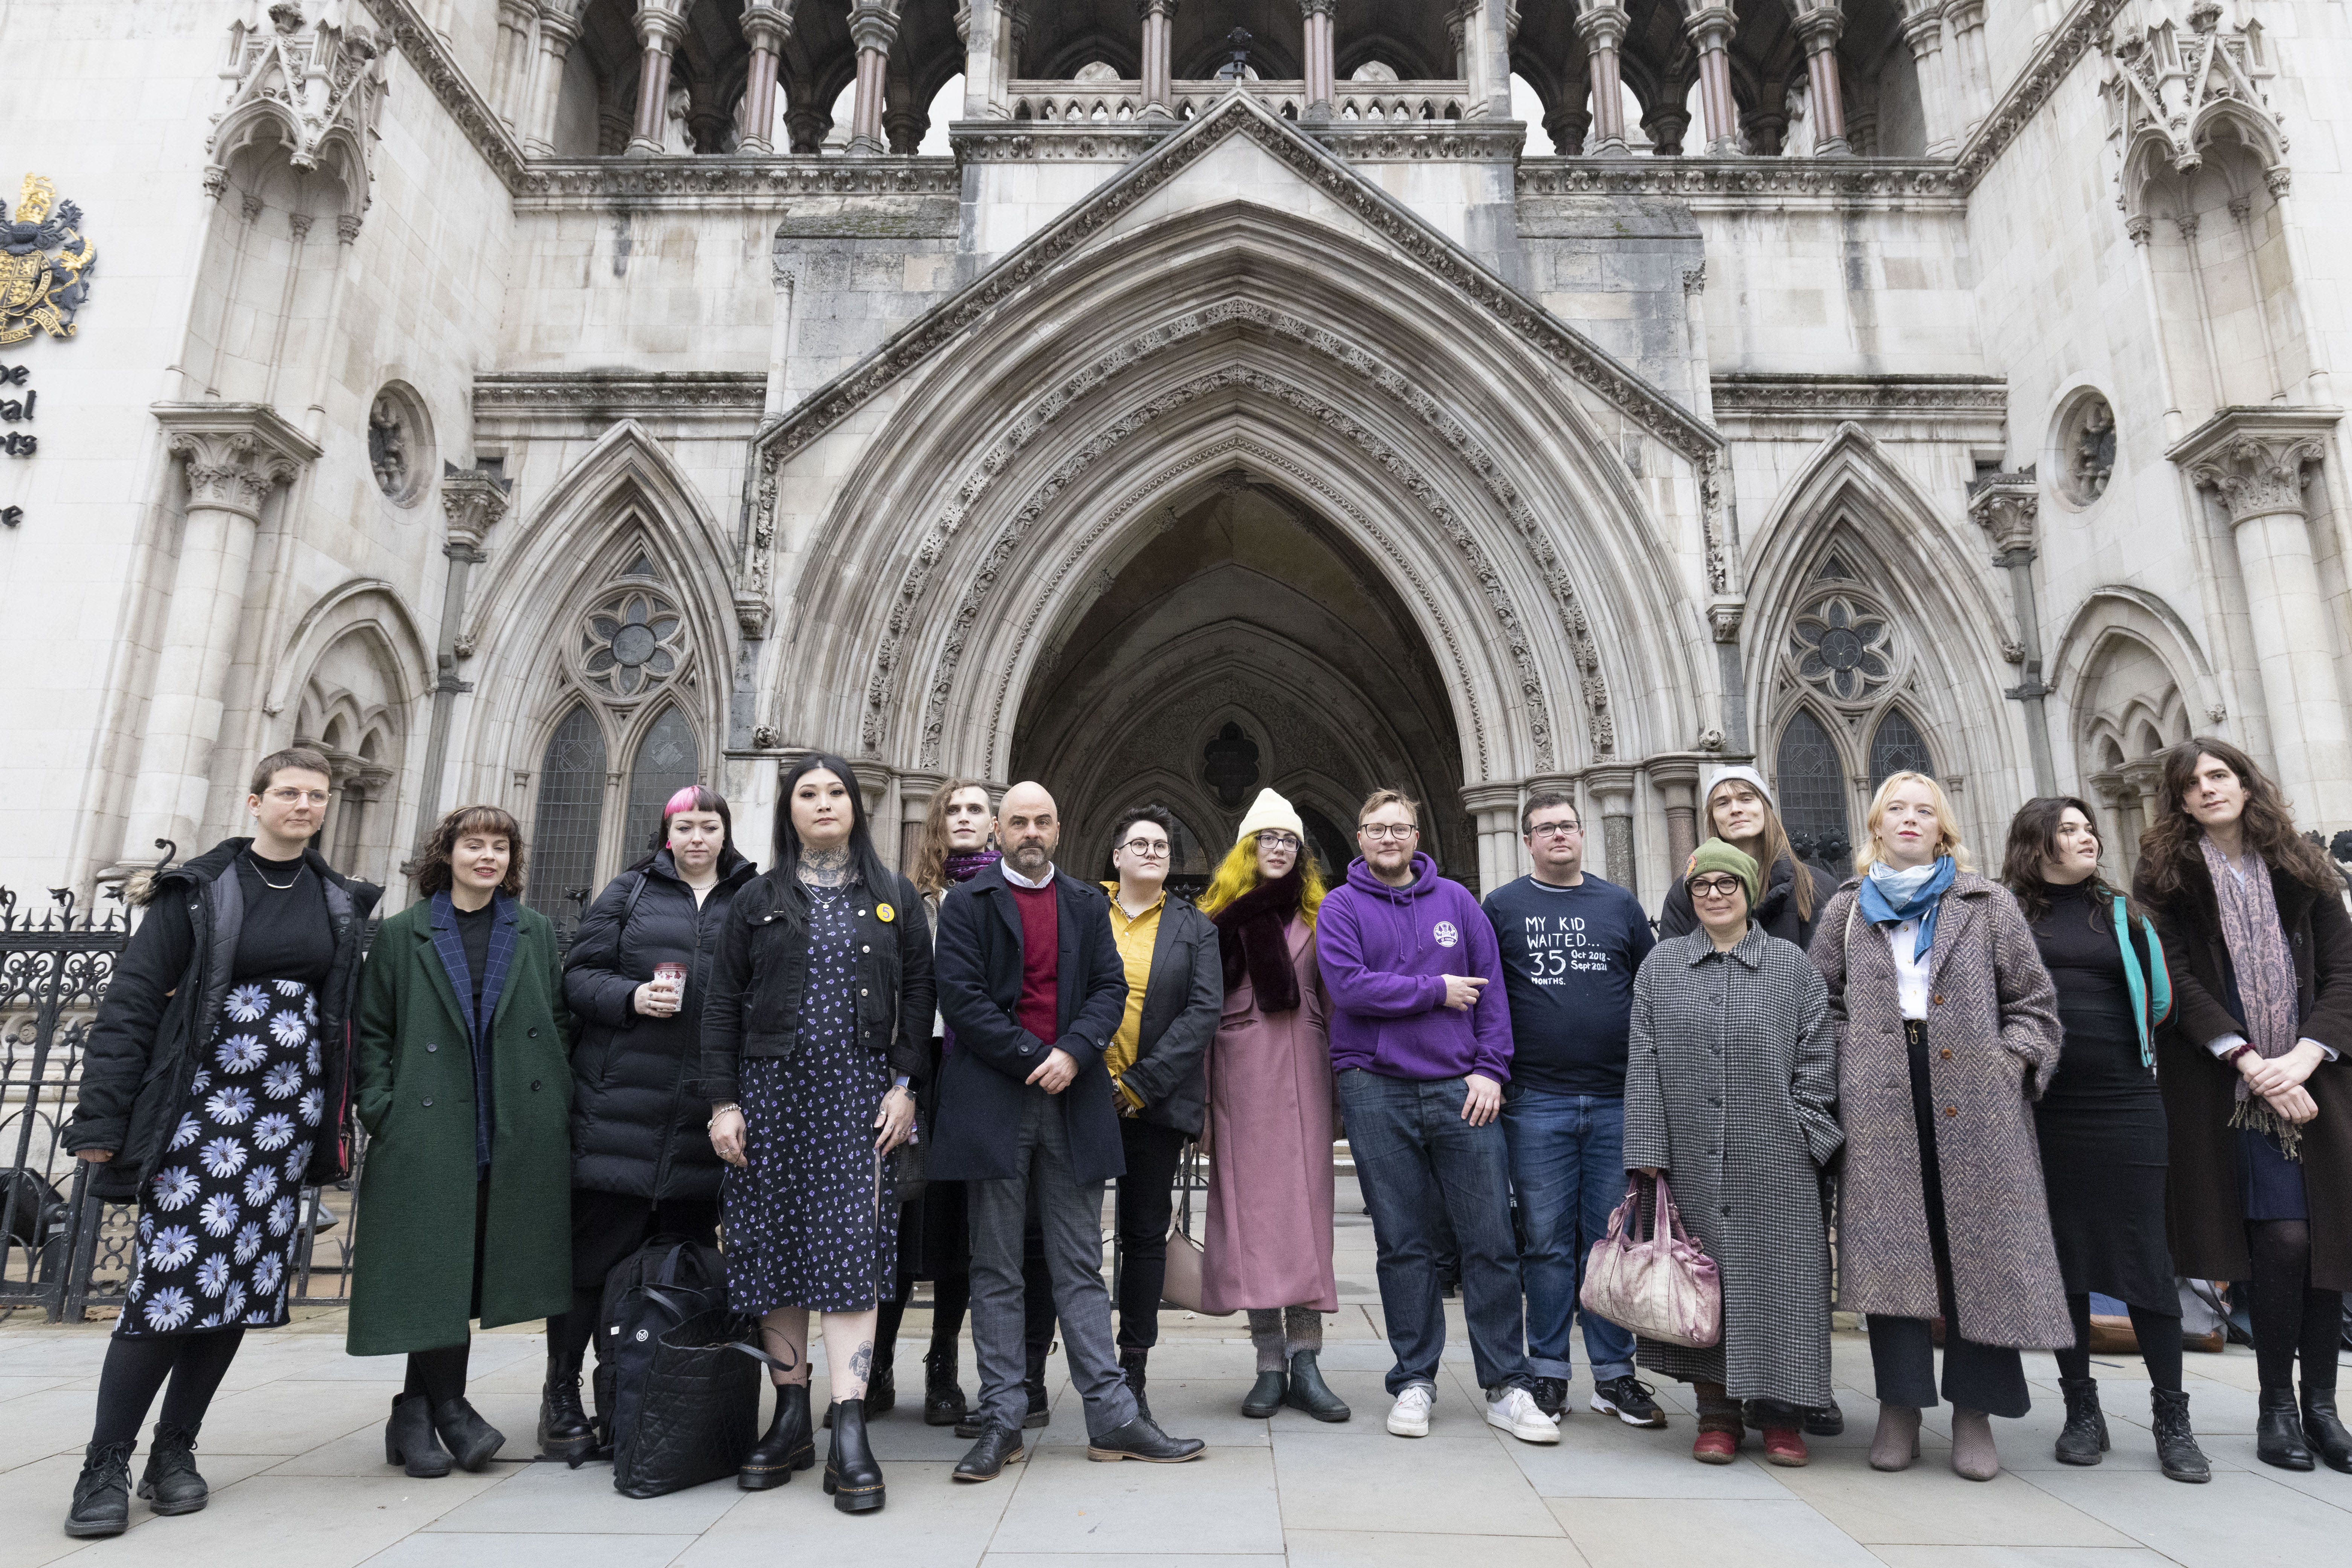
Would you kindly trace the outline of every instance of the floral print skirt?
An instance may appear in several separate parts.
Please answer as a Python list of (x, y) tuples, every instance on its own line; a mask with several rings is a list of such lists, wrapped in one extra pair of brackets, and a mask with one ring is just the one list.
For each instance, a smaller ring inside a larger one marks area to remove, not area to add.
[(287, 1321), (302, 1181), (321, 1128), (325, 1110), (316, 995), (302, 981), (278, 980), (235, 985), (225, 999), (173, 1132), (141, 1194), (135, 1264), (117, 1335), (152, 1337), (238, 1326), (278, 1326)]

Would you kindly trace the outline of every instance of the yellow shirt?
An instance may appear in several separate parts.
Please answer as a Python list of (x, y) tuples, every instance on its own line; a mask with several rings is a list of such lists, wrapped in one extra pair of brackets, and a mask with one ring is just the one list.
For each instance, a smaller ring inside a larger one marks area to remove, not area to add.
[[(1125, 1091), (1119, 1079), (1137, 1058), (1142, 1010), (1160, 917), (1165, 902), (1165, 892), (1140, 914), (1130, 919), (1118, 902), (1118, 883), (1112, 881), (1103, 884), (1110, 896), (1110, 918), (1128, 986), (1125, 1011), (1104, 1058), (1116, 1086)], [(1129, 1096), (1123, 1091), (1120, 1100), (1122, 1113), (1129, 1113)]]

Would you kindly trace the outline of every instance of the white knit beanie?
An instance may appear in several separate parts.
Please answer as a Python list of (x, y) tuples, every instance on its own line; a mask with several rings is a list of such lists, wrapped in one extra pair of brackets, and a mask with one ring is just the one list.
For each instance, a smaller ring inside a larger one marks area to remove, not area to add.
[(1271, 788), (1261, 789), (1239, 826), (1236, 842), (1244, 840), (1264, 830), (1279, 828), (1304, 841), (1306, 836), (1302, 821), (1294, 807), (1286, 798)]
[(1771, 790), (1759, 772), (1752, 766), (1736, 764), (1720, 767), (1709, 776), (1701, 797), (1702, 812), (1718, 784), (1728, 780), (1737, 780), (1748, 783), (1754, 787), (1770, 807), (1777, 812), (1778, 807)]

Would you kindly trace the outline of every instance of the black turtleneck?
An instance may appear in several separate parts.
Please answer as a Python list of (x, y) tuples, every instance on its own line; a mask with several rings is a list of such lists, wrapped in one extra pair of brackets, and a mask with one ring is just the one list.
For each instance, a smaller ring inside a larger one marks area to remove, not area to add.
[(2138, 1037), (2112, 910), (2094, 897), (2087, 882), (2065, 886), (2045, 884), (2042, 890), (2050, 907), (2032, 926), (2043, 961), (2053, 979), (2064, 1037), (2059, 1068), (2048, 1089), (2052, 1098), (2066, 1100), (2149, 1092), (2154, 1080), (2141, 1062)]

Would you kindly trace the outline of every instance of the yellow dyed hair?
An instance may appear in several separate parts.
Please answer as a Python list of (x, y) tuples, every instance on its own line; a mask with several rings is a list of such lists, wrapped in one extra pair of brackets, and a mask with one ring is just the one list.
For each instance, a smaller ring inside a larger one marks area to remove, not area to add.
[[(1212, 917), (1256, 887), (1262, 879), (1257, 858), (1257, 835), (1252, 834), (1241, 839), (1223, 859), (1196, 906)], [(1302, 842), (1298, 852), (1303, 888), (1299, 913), (1309, 931), (1314, 928), (1317, 912), (1327, 893), (1312, 847)]]

